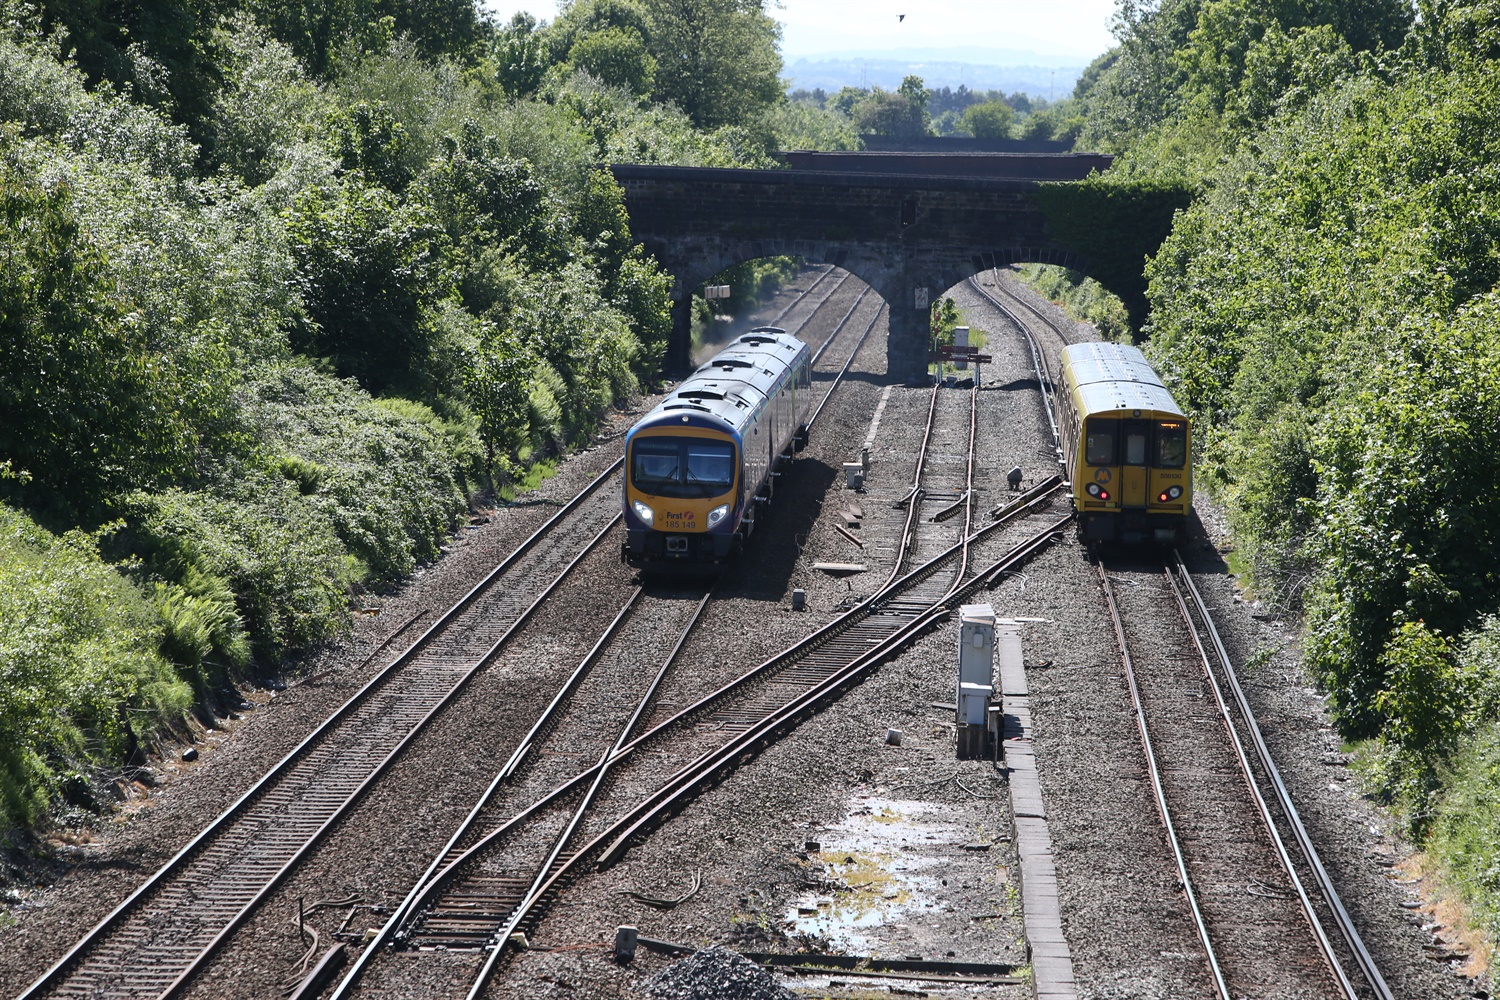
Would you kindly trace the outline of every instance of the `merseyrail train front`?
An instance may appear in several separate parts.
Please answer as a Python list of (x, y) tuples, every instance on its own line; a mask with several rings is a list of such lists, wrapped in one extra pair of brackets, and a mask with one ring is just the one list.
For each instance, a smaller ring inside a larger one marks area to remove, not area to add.
[(1062, 353), (1062, 388), (1057, 402), (1067, 448), (1066, 465), (1084, 540), (1172, 543), (1179, 537), (1192, 502), (1189, 421), (1138, 348), (1112, 343), (1084, 343), (1067, 346)]
[(720, 564), (731, 558), (754, 529), (757, 513), (769, 500), (778, 462), (805, 443), (810, 409), (811, 352), (805, 344), (776, 327), (750, 330), (697, 370), (630, 430), (625, 443), (624, 518), (627, 530), (623, 556), (630, 565), (651, 569)]

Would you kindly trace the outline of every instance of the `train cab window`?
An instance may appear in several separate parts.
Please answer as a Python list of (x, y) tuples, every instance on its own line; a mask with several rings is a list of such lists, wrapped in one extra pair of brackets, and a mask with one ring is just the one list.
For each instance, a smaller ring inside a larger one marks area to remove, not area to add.
[(1151, 427), (1150, 422), (1139, 420), (1122, 421), (1123, 462), (1127, 465), (1142, 466), (1148, 464)]
[(714, 488), (718, 492), (724, 492), (733, 482), (733, 462), (732, 449), (728, 445), (717, 443), (691, 444), (687, 447), (686, 481), (690, 483), (695, 483)]
[(1114, 465), (1114, 446), (1115, 438), (1114, 421), (1104, 421), (1090, 420), (1087, 425), (1085, 460), (1088, 465)]
[(1185, 465), (1187, 450), (1186, 423), (1182, 421), (1158, 422), (1156, 430), (1156, 439), (1157, 451), (1156, 466), (1163, 468), (1181, 468)]
[(651, 495), (676, 498), (703, 498), (721, 495), (733, 485), (735, 468), (734, 447), (730, 443), (704, 440), (667, 438), (639, 438), (633, 442), (631, 450), (631, 477), (636, 488)]
[(676, 442), (668, 440), (656, 440), (644, 439), (635, 442), (632, 452), (632, 478), (638, 488), (654, 491), (653, 487), (662, 483), (676, 481), (678, 472), (679, 450)]

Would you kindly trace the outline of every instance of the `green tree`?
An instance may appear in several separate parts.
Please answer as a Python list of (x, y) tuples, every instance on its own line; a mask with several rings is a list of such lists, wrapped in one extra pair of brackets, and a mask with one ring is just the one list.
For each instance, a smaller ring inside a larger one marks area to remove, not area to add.
[(425, 207), (445, 233), (447, 243), (460, 263), (474, 259), (483, 246), (506, 246), (511, 252), (539, 259), (553, 259), (561, 252), (557, 246), (567, 240), (559, 225), (554, 225), (541, 184), (537, 181), (528, 162), (506, 156), (497, 137), (485, 133), (477, 122), (466, 121), (454, 135), (445, 136), (440, 144), (444, 153), (430, 163), (415, 185), (412, 201)]
[(0, 149), (0, 413), (0, 459), (29, 474), (32, 497), (72, 513), (93, 507), (107, 494), (136, 485), (163, 481), (184, 471), (196, 451), (197, 437), (192, 421), (198, 401), (190, 387), (179, 382), (176, 359), (159, 354), (139, 313), (113, 291), (104, 260), (79, 225), (69, 187), (64, 183), (45, 188), (30, 177), (12, 151)]
[(569, 51), (568, 64), (572, 69), (585, 71), (606, 85), (625, 89), (638, 96), (645, 96), (651, 92), (656, 74), (657, 65), (641, 36), (632, 30), (613, 27), (583, 35)]
[(495, 330), (484, 338), (464, 369), (464, 389), (467, 402), (479, 421), (479, 434), (486, 451), (486, 471), (492, 478), (497, 470), (511, 476), (515, 471), (509, 456), (519, 452), (526, 439), (529, 418), (530, 382), (536, 367), (536, 359), (511, 335)]
[(896, 92), (888, 92), (875, 88), (852, 107), (852, 116), (856, 126), (862, 133), (909, 138), (927, 135), (930, 131), (930, 117), (926, 109), (927, 93), (920, 77), (908, 76)]
[(943, 297), (934, 302), (930, 310), (930, 330), (932, 342), (936, 346), (952, 346), (955, 327), (962, 324), (962, 316), (954, 299)]
[(447, 289), (441, 260), (447, 240), (436, 219), (420, 203), (401, 204), (388, 190), (355, 181), (344, 185), (331, 197), (312, 190), (300, 197), (287, 225), (300, 290), (309, 321), (294, 333), (293, 344), (298, 350), (332, 359), (339, 374), (357, 379), (370, 392), (396, 391), (420, 394), (432, 393), (426, 366), (432, 352), (432, 331), (425, 312)]
[(308, 80), (290, 47), (272, 38), (248, 16), (241, 15), (225, 22), (212, 36), (220, 54), (223, 83), (213, 103), (214, 158), (252, 187), (265, 183), (290, 161), (293, 149), (312, 132), (326, 102), (321, 92)]
[(37, 5), (43, 28), (49, 33), (57, 27), (67, 28), (69, 45), (92, 86), (106, 81), (171, 115), (176, 121), (187, 124), (198, 142), (213, 140), (204, 128), (218, 81), (211, 35), (219, 17), (233, 9), (219, 0), (47, 0)]
[(328, 114), (326, 132), (327, 142), (345, 170), (361, 172), (366, 180), (396, 193), (403, 192), (411, 179), (408, 148), (409, 141), (405, 127), (394, 117), (383, 103), (372, 104), (361, 101), (348, 108), (338, 109)]
[[(477, 57), (483, 30), (475, 0), (248, 0), (244, 7), (277, 38), (291, 46), (315, 77), (325, 80), (344, 68), (338, 64), (341, 55), (358, 55), (350, 46), (368, 48), (385, 34), (408, 37), (426, 59)], [(388, 29), (375, 27), (384, 19)]]
[(547, 47), (537, 28), (537, 19), (524, 12), (517, 12), (507, 25), (495, 32), (491, 40), (486, 72), (508, 96), (519, 98), (531, 95), (540, 87), (548, 66)]
[[(1007, 104), (1000, 101), (992, 101), (969, 106), (962, 114), (961, 125), (969, 134), (977, 138), (1008, 138), (1015, 111)], [(1037, 115), (1032, 115), (1027, 120), (1035, 119)]]
[(649, 41), (652, 29), (649, 15), (640, 0), (566, 0), (546, 33), (546, 42), (549, 49), (551, 63), (560, 64), (568, 60), (570, 52), (579, 41), (593, 33), (615, 31), (632, 34), (644, 41)]
[(783, 89), (779, 77), (782, 65), (777, 48), (781, 26), (765, 12), (765, 0), (644, 0), (651, 27), (648, 43), (657, 63), (655, 99), (676, 103), (697, 125), (706, 128), (748, 124), (782, 98)]

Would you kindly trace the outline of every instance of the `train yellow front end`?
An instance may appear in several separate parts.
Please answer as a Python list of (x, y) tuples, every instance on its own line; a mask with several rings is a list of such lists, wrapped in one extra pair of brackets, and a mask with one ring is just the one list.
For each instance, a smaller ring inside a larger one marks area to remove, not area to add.
[(755, 528), (757, 513), (769, 503), (777, 465), (806, 442), (811, 402), (811, 353), (806, 344), (777, 328), (765, 327), (744, 333), (698, 370), (632, 428), (626, 438), (623, 516), (626, 530), (624, 561), (650, 572), (719, 565), (730, 560)]
[(626, 495), (627, 540), (625, 557), (636, 564), (675, 562), (698, 564), (722, 562), (734, 551), (741, 495), (739, 470), (741, 450), (737, 436), (730, 428), (709, 426), (714, 417), (677, 412), (666, 419), (635, 428), (627, 442)]
[(1067, 470), (1084, 540), (1092, 541), (1173, 543), (1181, 536), (1192, 501), (1190, 422), (1139, 350), (1131, 346), (1109, 343), (1072, 344), (1062, 352), (1062, 384), (1058, 399), (1062, 429), (1068, 443)]

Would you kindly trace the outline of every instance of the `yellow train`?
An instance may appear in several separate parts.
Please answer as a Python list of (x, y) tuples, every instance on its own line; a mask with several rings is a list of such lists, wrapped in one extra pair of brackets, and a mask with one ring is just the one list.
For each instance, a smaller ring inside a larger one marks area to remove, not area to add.
[(1089, 541), (1152, 542), (1171, 544), (1181, 535), (1192, 500), (1190, 422), (1141, 352), (1133, 346), (1099, 342), (1070, 345), (1062, 351), (1061, 383), (1057, 399), (1067, 472), (1083, 538)]
[(784, 457), (806, 445), (811, 408), (812, 353), (806, 344), (777, 327), (751, 329), (698, 369), (632, 428), (626, 437), (623, 509), (626, 532), (623, 555), (628, 564), (650, 569), (711, 565), (728, 561), (754, 530), (757, 514), (770, 500), (776, 467)]

